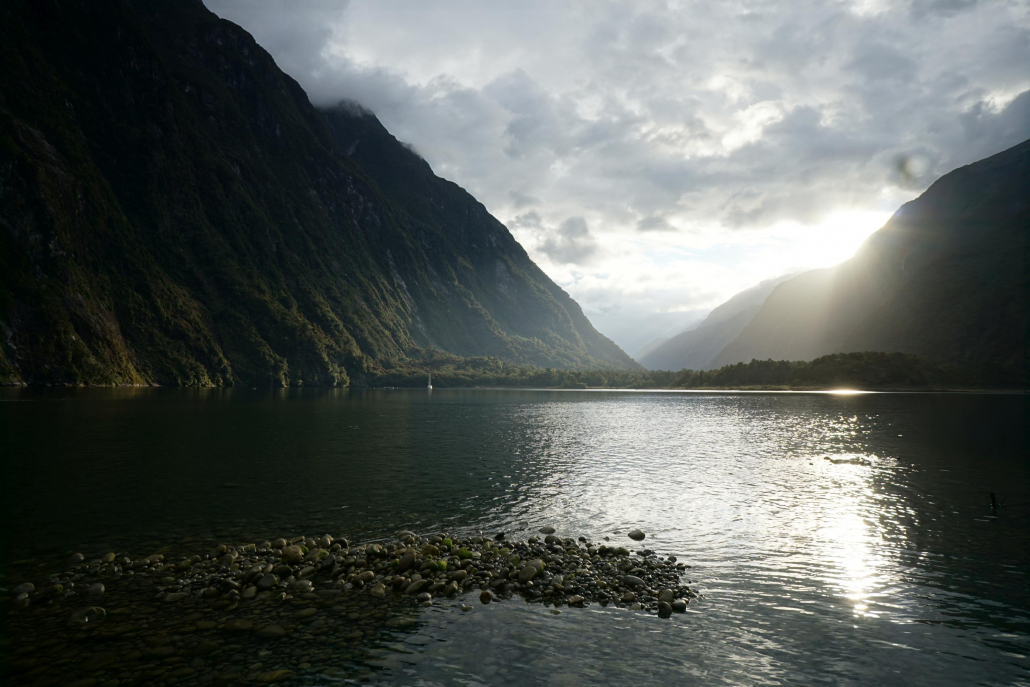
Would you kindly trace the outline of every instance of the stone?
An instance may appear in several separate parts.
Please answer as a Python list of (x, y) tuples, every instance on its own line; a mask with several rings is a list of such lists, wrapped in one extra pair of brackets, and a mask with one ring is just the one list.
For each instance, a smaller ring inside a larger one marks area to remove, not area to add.
[(289, 545), (283, 549), (282, 559), (285, 563), (292, 564), (300, 563), (303, 559), (304, 553), (300, 546), (294, 545)]
[(100, 670), (117, 662), (118, 658), (118, 654), (112, 651), (96, 653), (92, 658), (86, 661), (82, 665), (83, 669), (91, 672)]
[(671, 608), (673, 612), (682, 613), (686, 612), (687, 606), (687, 601), (680, 599), (671, 602)]
[(290, 590), (296, 593), (302, 593), (311, 592), (313, 588), (312, 582), (309, 580), (296, 580), (290, 583)]
[(241, 595), (242, 598), (248, 600), (252, 599), (256, 596), (257, 592), (257, 587), (254, 585), (248, 585), (243, 591)]
[(284, 628), (277, 624), (271, 624), (263, 627), (255, 633), (257, 636), (264, 639), (278, 639), (286, 636), (286, 632)]
[(287, 541), (283, 538), (278, 538), (270, 544), (272, 548), (281, 550), (285, 549), (287, 545)]
[(26, 582), (18, 585), (11, 590), (14, 595), (27, 594), (32, 593), (35, 589), (34, 584), (30, 582)]
[(483, 590), (480, 595), (480, 601), (484, 604), (488, 604), (494, 597), (493, 593), (488, 590)]
[(399, 560), (397, 568), (398, 572), (402, 573), (405, 572), (413, 567), (415, 563), (415, 554), (412, 552), (408, 552), (402, 556)]
[(583, 596), (577, 595), (573, 595), (568, 598), (567, 602), (569, 606), (573, 606), (582, 605), (585, 600)]
[(557, 530), (553, 527), (549, 526), (543, 526), (538, 531), (543, 534), (548, 535), (554, 534)]
[(116, 557), (116, 553), (110, 552), (103, 555), (100, 560), (104, 564), (109, 564), (115, 561)]
[(386, 589), (385, 585), (381, 581), (371, 588), (369, 593), (374, 596), (378, 598), (384, 598), (386, 594)]
[(12, 604), (15, 609), (23, 609), (29, 606), (31, 602), (27, 593), (18, 594), (12, 601)]
[(318, 611), (317, 608), (309, 607), (294, 613), (294, 618), (299, 619), (303, 619), (311, 617), (317, 614)]
[(251, 621), (244, 619), (231, 619), (224, 624), (222, 630), (228, 632), (251, 632), (255, 627)]
[(669, 603), (671, 604), (675, 597), (673, 590), (669, 589), (664, 589), (659, 592), (658, 597), (658, 601), (663, 602)]
[(632, 602), (636, 600), (636, 594), (631, 591), (626, 591), (621, 597), (621, 601), (624, 603), (628, 603)]
[(81, 553), (74, 553), (68, 558), (67, 564), (74, 565), (80, 563), (84, 561), (84, 555)]
[(257, 580), (256, 585), (257, 589), (261, 591), (266, 591), (271, 589), (278, 584), (278, 579), (273, 573), (267, 573)]
[(645, 582), (640, 578), (636, 576), (632, 575), (626, 575), (622, 577), (622, 583), (630, 587), (637, 588), (641, 588), (645, 586)]
[(432, 599), (432, 594), (426, 592), (422, 592), (417, 595), (416, 600), (421, 603)]
[(90, 585), (87, 589), (87, 594), (94, 596), (100, 596), (105, 592), (105, 588), (104, 584), (98, 582)]
[(641, 541), (645, 539), (646, 535), (642, 530), (638, 529), (633, 529), (626, 535), (630, 538), (636, 541)]
[(172, 592), (164, 594), (164, 602), (175, 602), (180, 601), (188, 597), (190, 595), (185, 592)]
[(417, 580), (411, 583), (404, 591), (405, 594), (412, 595), (419, 593), (420, 591), (430, 583), (430, 581), (425, 579), (420, 579), (422, 580)]
[(266, 684), (278, 682), (285, 680), (292, 676), (293, 672), (287, 669), (279, 669), (257, 674), (255, 678), (256, 682), (262, 684)]
[(672, 612), (672, 608), (670, 604), (666, 602), (662, 601), (658, 603), (658, 614), (660, 618), (667, 618), (671, 616)]

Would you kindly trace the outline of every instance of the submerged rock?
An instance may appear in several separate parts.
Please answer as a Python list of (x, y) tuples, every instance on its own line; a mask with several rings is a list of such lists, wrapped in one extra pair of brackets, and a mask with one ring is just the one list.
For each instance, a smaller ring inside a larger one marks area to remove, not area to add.
[(633, 529), (626, 535), (630, 538), (636, 541), (641, 541), (645, 539), (646, 535), (642, 530), (638, 529)]

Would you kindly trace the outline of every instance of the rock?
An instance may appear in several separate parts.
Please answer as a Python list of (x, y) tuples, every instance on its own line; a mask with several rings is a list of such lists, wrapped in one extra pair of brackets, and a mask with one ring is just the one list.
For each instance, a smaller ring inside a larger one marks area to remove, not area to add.
[(582, 605), (585, 600), (583, 596), (577, 595), (573, 595), (568, 598), (567, 602), (569, 606), (573, 606)]
[(554, 615), (559, 615), (563, 612), (557, 608), (553, 608), (549, 610), (550, 613)]
[(30, 602), (29, 595), (26, 593), (21, 593), (14, 597), (12, 601), (12, 606), (16, 609), (23, 609), (29, 606)]
[(90, 672), (100, 670), (117, 662), (118, 658), (118, 654), (112, 651), (96, 653), (92, 658), (86, 661), (82, 665), (83, 669)]
[(480, 601), (484, 604), (488, 604), (494, 597), (493, 593), (488, 590), (483, 590), (480, 595)]
[(282, 538), (279, 538), (271, 543), (271, 547), (275, 549), (284, 550), (287, 546), (286, 540)]
[(426, 592), (422, 592), (417, 595), (416, 600), (421, 603), (422, 602), (428, 601), (432, 599), (432, 594)]
[(463, 581), (467, 577), (468, 573), (467, 570), (461, 569), (453, 572), (448, 575), (448, 579), (459, 582)]
[(116, 557), (116, 553), (110, 552), (103, 555), (100, 560), (104, 564), (109, 564), (115, 561)]
[(635, 588), (641, 588), (645, 586), (645, 582), (640, 578), (636, 576), (632, 575), (626, 575), (621, 578), (624, 585)]
[(684, 613), (687, 608), (687, 601), (680, 599), (672, 602), (671, 607), (672, 611), (679, 613)]
[(636, 594), (631, 591), (626, 591), (621, 597), (621, 601), (624, 603), (628, 603), (632, 602), (636, 600)]
[(413, 582), (405, 588), (404, 593), (408, 595), (413, 595), (418, 593), (425, 587), (430, 583), (430, 580), (425, 579), (421, 579)]
[(443, 591), (444, 595), (449, 596), (454, 596), (458, 594), (459, 588), (457, 582), (452, 580), (444, 587)]
[(85, 556), (81, 553), (73, 553), (67, 561), (67, 565), (74, 565), (83, 562)]
[(87, 594), (94, 596), (99, 596), (103, 594), (105, 590), (104, 584), (98, 582), (90, 585), (87, 589)]
[(227, 632), (251, 632), (255, 627), (251, 621), (244, 619), (231, 619), (225, 623), (222, 629)]
[(278, 682), (285, 680), (292, 676), (293, 672), (287, 669), (279, 669), (257, 674), (255, 678), (256, 682), (263, 684)]
[(415, 563), (415, 554), (412, 552), (408, 552), (400, 558), (397, 568), (398, 572), (402, 573), (405, 572), (413, 567)]
[(231, 568), (234, 564), (237, 557), (237, 553), (229, 552), (220, 557), (217, 562), (218, 564), (227, 568)]
[(638, 529), (633, 529), (626, 535), (630, 538), (636, 541), (641, 541), (645, 539), (646, 535), (642, 530)]
[(381, 581), (371, 588), (369, 593), (374, 596), (378, 598), (384, 598), (386, 594), (386, 589), (385, 585)]
[(286, 631), (282, 626), (275, 624), (267, 625), (256, 632), (257, 636), (264, 639), (278, 639), (286, 636)]
[(32, 593), (35, 589), (34, 584), (30, 582), (26, 582), (18, 585), (11, 590), (14, 595), (27, 594)]
[(554, 534), (557, 530), (553, 527), (549, 526), (543, 526), (538, 531), (543, 534), (548, 535)]
[(333, 537), (329, 534), (325, 534), (318, 542), (320, 547), (327, 549), (332, 545), (333, 541)]
[(310, 566), (306, 566), (297, 572), (296, 576), (299, 580), (314, 575), (315, 571), (315, 567), (308, 565)]
[(460, 606), (461, 611), (465, 612), (473, 610), (473, 606), (469, 605), (463, 604)]
[(256, 595), (258, 591), (256, 585), (248, 585), (243, 591), (241, 595), (242, 598), (248, 600), (253, 599)]
[(375, 577), (375, 572), (368, 570), (363, 572), (357, 576), (356, 581), (364, 584), (372, 581)]
[(293, 617), (297, 619), (304, 619), (309, 618), (317, 614), (318, 611), (317, 608), (309, 607), (296, 612)]
[(289, 587), (292, 592), (301, 593), (311, 592), (313, 588), (312, 582), (309, 580), (296, 580), (291, 583)]
[(164, 602), (175, 602), (180, 601), (188, 597), (190, 595), (186, 592), (177, 592), (171, 593), (171, 592), (165, 594), (163, 598)]
[(290, 545), (284, 548), (283, 551), (282, 558), (285, 563), (292, 564), (300, 563), (303, 559), (304, 553), (300, 547), (296, 545)]
[(671, 616), (672, 612), (672, 608), (670, 604), (666, 602), (662, 601), (658, 603), (658, 614), (660, 618), (667, 618)]
[(278, 584), (278, 579), (274, 574), (268, 573), (259, 578), (256, 583), (257, 590), (263, 591), (270, 590)]
[(675, 597), (673, 590), (669, 589), (664, 589), (659, 592), (658, 596), (658, 600), (661, 602), (672, 603)]

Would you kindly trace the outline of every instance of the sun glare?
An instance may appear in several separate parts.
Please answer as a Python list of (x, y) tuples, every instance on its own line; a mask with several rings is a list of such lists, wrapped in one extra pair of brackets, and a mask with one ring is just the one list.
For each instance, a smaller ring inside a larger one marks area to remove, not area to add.
[(884, 224), (890, 218), (890, 213), (874, 211), (851, 211), (839, 211), (830, 215), (822, 223), (807, 226), (795, 225), (791, 233), (796, 241), (797, 250), (794, 254), (800, 267), (820, 268), (832, 266), (850, 258), (867, 238)]

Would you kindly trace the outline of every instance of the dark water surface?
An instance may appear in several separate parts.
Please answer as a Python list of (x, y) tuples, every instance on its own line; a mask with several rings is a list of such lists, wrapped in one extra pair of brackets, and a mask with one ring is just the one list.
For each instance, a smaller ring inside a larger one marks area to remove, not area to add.
[[(146, 555), (150, 547), (192, 536), (202, 543), (330, 533), (362, 541), (408, 527), (420, 532), (510, 531), (523, 538), (548, 523), (567, 535), (631, 544), (621, 533), (638, 526), (648, 533), (647, 546), (693, 565), (687, 576), (707, 597), (671, 619), (597, 606), (550, 615), (544, 607), (515, 599), (462, 613), (452, 601), (422, 611), (419, 626), (368, 646), (379, 684), (949, 684), (1030, 685), (1030, 465), (1024, 396), (952, 394), (724, 394), (555, 391), (110, 390), (0, 391), (0, 431), (4, 510), (2, 553), (5, 560), (112, 551)], [(1004, 504), (992, 513), (991, 492)]]

